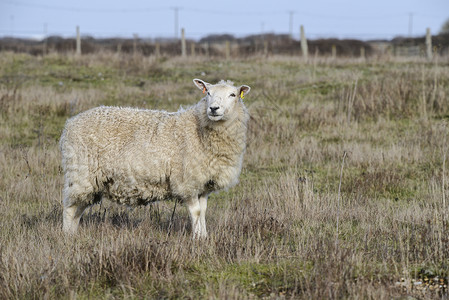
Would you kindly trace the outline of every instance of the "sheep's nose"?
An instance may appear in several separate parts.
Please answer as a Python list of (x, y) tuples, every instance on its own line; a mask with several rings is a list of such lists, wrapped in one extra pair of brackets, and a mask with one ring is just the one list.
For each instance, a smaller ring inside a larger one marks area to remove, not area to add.
[(219, 106), (212, 107), (211, 105), (210, 109), (211, 113), (215, 113), (219, 108)]

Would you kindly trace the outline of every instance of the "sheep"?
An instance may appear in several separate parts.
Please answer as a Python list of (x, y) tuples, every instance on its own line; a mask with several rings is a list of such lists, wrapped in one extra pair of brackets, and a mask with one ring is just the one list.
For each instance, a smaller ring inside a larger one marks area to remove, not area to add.
[(63, 198), (63, 231), (74, 234), (78, 228), (80, 219), (85, 209), (104, 198), (129, 206), (145, 205), (157, 201), (172, 199), (184, 203), (190, 212), (193, 238), (207, 238), (205, 214), (207, 207), (207, 200), (210, 193), (229, 188), (237, 184), (242, 167), (242, 163), (246, 145), (248, 112), (242, 100), (251, 88), (245, 84), (235, 88), (233, 82), (222, 80), (214, 85), (199, 79), (193, 79), (194, 84), (206, 95), (197, 104), (177, 112), (170, 112), (155, 110), (102, 106), (85, 111), (67, 120), (60, 139), (60, 144), (64, 177)]

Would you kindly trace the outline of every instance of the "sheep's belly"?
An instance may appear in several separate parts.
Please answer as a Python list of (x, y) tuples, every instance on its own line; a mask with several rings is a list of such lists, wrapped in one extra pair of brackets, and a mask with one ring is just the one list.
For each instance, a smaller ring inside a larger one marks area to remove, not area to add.
[(131, 206), (145, 205), (153, 202), (174, 199), (178, 198), (170, 192), (168, 184), (161, 183), (159, 184), (148, 185), (138, 186), (130, 186), (115, 184), (109, 186), (106, 190), (104, 194), (110, 200), (124, 205)]

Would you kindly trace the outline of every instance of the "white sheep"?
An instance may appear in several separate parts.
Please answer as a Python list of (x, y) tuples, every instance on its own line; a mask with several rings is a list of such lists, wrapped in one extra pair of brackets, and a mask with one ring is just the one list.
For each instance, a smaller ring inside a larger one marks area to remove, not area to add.
[(191, 108), (172, 113), (163, 111), (102, 106), (81, 113), (67, 121), (61, 137), (60, 144), (65, 182), (63, 192), (63, 230), (72, 233), (77, 231), (80, 218), (87, 207), (98, 202), (104, 197), (122, 204), (134, 206), (173, 198), (186, 204), (190, 212), (194, 237), (207, 237), (205, 216), (208, 196), (211, 192), (229, 188), (236, 184), (241, 171), (246, 144), (248, 113), (242, 100), (251, 88), (245, 84), (235, 88), (232, 82), (223, 80), (214, 85), (195, 78), (193, 83), (207, 95)]

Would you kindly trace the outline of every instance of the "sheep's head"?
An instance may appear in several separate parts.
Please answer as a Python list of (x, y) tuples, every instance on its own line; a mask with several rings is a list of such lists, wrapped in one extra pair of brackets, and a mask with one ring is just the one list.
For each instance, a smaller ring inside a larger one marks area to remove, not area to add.
[(250, 87), (246, 85), (242, 85), (238, 87), (233, 86), (233, 83), (229, 81), (221, 81), (214, 85), (199, 79), (194, 79), (193, 81), (196, 86), (206, 94), (207, 108), (206, 115), (212, 121), (226, 120), (230, 118), (234, 112), (234, 108), (239, 101), (250, 91)]

